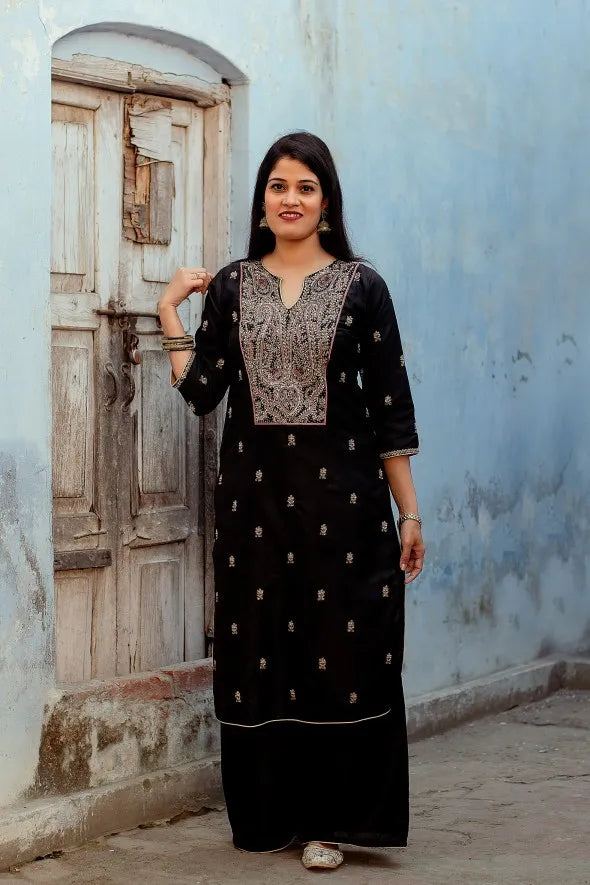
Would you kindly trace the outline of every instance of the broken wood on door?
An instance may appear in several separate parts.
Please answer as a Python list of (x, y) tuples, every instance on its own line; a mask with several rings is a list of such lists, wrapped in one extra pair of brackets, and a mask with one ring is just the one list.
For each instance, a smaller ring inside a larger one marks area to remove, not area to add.
[(173, 201), (175, 196), (172, 145), (172, 101), (158, 97), (139, 95), (132, 95), (125, 98), (124, 149), (124, 193), (123, 230), (124, 236), (136, 242), (158, 245), (169, 245), (172, 235)]

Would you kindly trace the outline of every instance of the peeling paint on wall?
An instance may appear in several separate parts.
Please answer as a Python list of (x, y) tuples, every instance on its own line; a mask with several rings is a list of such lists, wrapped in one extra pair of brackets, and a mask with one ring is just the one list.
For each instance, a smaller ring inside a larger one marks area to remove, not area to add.
[(41, 58), (41, 51), (33, 32), (29, 30), (23, 36), (11, 39), (11, 47), (19, 55), (15, 61), (14, 66), (20, 78), (21, 89), (23, 89), (38, 76)]
[(50, 569), (50, 525), (42, 525), (36, 503), (40, 490), (45, 493), (44, 466), (34, 448), (20, 440), (0, 439), (0, 696), (4, 713), (0, 720), (0, 805), (13, 801), (24, 784), (32, 782), (36, 764), (43, 708), (52, 679), (53, 656), (52, 573)]

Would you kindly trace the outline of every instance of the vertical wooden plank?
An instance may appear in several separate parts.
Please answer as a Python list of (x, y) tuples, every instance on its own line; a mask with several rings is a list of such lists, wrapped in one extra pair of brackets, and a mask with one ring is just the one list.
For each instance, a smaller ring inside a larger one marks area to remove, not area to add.
[(91, 668), (91, 679), (106, 679), (116, 676), (116, 565), (95, 570), (92, 617)]
[(180, 662), (184, 659), (183, 629), (185, 577), (184, 543), (169, 544), (164, 551), (149, 547), (133, 547), (127, 551), (128, 599), (128, 621), (122, 625), (129, 656), (129, 666), (126, 672), (137, 672)]
[(95, 504), (95, 406), (94, 338), (91, 330), (53, 330), (52, 360), (53, 484), (54, 505), (58, 514), (92, 512)]
[(100, 304), (105, 307), (110, 300), (117, 301), (119, 296), (119, 252), (121, 237), (120, 230), (123, 181), (121, 172), (122, 158), (123, 95), (93, 89), (100, 102), (95, 124), (97, 146), (95, 151), (94, 160), (96, 179), (96, 210), (95, 227), (96, 249), (96, 290), (100, 297)]
[(50, 268), (52, 273), (65, 273), (66, 260), (65, 255), (65, 243), (66, 239), (65, 218), (66, 136), (67, 124), (60, 120), (52, 119), (52, 184)]
[(216, 271), (229, 260), (229, 215), (230, 169), (229, 143), (230, 131), (230, 109), (228, 103), (222, 103), (204, 111), (204, 137), (205, 145), (204, 168), (204, 187), (203, 200), (204, 212), (203, 235), (204, 259), (207, 267)]
[(56, 646), (56, 677), (58, 682), (69, 683), (84, 681), (91, 678), (92, 610), (93, 595), (92, 588), (94, 570), (57, 573), (55, 578)]
[(141, 494), (156, 494), (178, 489), (184, 499), (184, 490), (180, 489), (181, 462), (184, 458), (184, 452), (180, 444), (179, 418), (176, 401), (169, 396), (169, 362), (167, 356), (161, 350), (143, 349), (141, 384), (141, 435), (138, 441), (140, 448), (139, 462), (140, 468), (139, 482)]
[[(223, 103), (204, 111), (204, 134), (205, 146), (204, 169), (204, 213), (203, 238), (205, 266), (214, 273), (227, 262), (229, 257), (229, 215), (230, 169), (229, 143), (230, 135), (230, 109), (228, 103)], [(205, 564), (205, 631), (208, 638), (214, 637), (214, 583), (212, 553), (214, 538), (214, 496), (220, 440), (226, 402), (224, 401), (214, 413), (205, 417), (204, 428)]]
[[(188, 131), (187, 152), (186, 182), (190, 187), (191, 199), (187, 201), (185, 209), (184, 248), (185, 264), (191, 266), (202, 266), (204, 262), (204, 181), (205, 177), (204, 110), (193, 105), (191, 109), (191, 123)], [(200, 295), (189, 300), (189, 327), (195, 330), (200, 323), (203, 299)]]
[[(94, 114), (92, 110), (56, 104), (52, 112), (52, 202), (51, 269), (52, 273), (61, 275), (60, 291), (94, 291), (94, 193), (95, 189), (93, 156), (94, 148)], [(67, 289), (67, 275), (72, 275), (72, 287)]]
[[(52, 350), (52, 390), (53, 436), (52, 451), (53, 473), (53, 493), (55, 498), (82, 498), (86, 492), (87, 452), (87, 440), (93, 433), (88, 421), (89, 382), (88, 349), (58, 340), (55, 332)], [(69, 445), (64, 445), (64, 439), (69, 439)], [(87, 501), (87, 510), (91, 505), (92, 501)]]
[(175, 189), (174, 176), (174, 166), (170, 163), (156, 163), (151, 164), (150, 200), (149, 215), (150, 237), (152, 241), (166, 243), (171, 239), (173, 226), (173, 205)]
[[(202, 435), (203, 419), (195, 420), (185, 411), (187, 466), (187, 493), (193, 505), (193, 529), (186, 546), (186, 557), (187, 579), (185, 593), (185, 621), (184, 626), (185, 660), (195, 660), (206, 656), (205, 627), (205, 555), (203, 534), (204, 488), (201, 468), (202, 460)], [(185, 248), (186, 264), (198, 266), (204, 265), (204, 248), (203, 237), (205, 208), (203, 203), (205, 178), (204, 111), (193, 105), (191, 109), (191, 123), (189, 131), (189, 160), (187, 172), (195, 198), (187, 202)], [(201, 322), (203, 297), (198, 295), (190, 298), (188, 306), (188, 329), (195, 330)]]
[(92, 177), (90, 173), (90, 149), (88, 134), (89, 127), (69, 123), (66, 130), (66, 149), (65, 153), (66, 173), (64, 181), (65, 251), (65, 272), (83, 273), (87, 275), (85, 290), (92, 290), (94, 283), (94, 276), (88, 264), (93, 258), (89, 241), (92, 235), (93, 219), (89, 215), (88, 201), (92, 193)]
[[(112, 551), (113, 566), (96, 572), (93, 617), (92, 678), (110, 678), (116, 674), (117, 616), (117, 585), (118, 551), (121, 540), (117, 516), (118, 472), (125, 469), (127, 457), (120, 449), (113, 464), (113, 441), (117, 440), (120, 416), (121, 375), (121, 332), (103, 316), (96, 338), (97, 371), (96, 388), (96, 453), (98, 474), (96, 485), (97, 510), (103, 531), (100, 544)], [(119, 254), (122, 195), (122, 145), (123, 95), (95, 89), (94, 93), (99, 104), (95, 119), (96, 145), (94, 159), (96, 182), (96, 213), (94, 224), (96, 247), (96, 289), (99, 305), (104, 306), (119, 299)], [(116, 383), (118, 396), (113, 402)]]
[[(204, 263), (213, 274), (229, 261), (229, 200), (231, 187), (230, 174), (230, 107), (227, 102), (204, 111), (204, 136), (205, 142), (203, 210), (204, 214), (203, 235)], [(222, 417), (225, 411), (225, 400), (216, 411), (217, 421), (213, 415), (208, 418), (209, 424), (216, 423), (217, 452), (221, 441)]]
[(149, 670), (183, 661), (183, 619), (184, 613), (181, 563), (177, 560), (158, 560), (143, 564), (140, 568), (139, 644), (138, 669)]

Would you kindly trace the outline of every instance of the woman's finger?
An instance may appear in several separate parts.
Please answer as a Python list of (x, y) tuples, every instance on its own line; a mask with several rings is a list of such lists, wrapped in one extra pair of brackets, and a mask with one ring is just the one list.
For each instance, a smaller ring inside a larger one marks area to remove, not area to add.
[(410, 558), (412, 554), (412, 545), (409, 541), (405, 540), (402, 543), (402, 548), (400, 560), (400, 567), (404, 572), (408, 570), (408, 565)]
[(206, 268), (192, 267), (190, 268), (185, 268), (184, 270), (190, 284), (195, 288), (202, 285), (203, 281), (209, 276)]
[(408, 563), (405, 584), (409, 584), (420, 574), (423, 568), (423, 556), (417, 555), (416, 551), (412, 551), (412, 556)]
[(191, 274), (192, 291), (199, 291), (204, 293), (207, 289), (212, 279), (212, 275), (204, 271), (200, 273)]

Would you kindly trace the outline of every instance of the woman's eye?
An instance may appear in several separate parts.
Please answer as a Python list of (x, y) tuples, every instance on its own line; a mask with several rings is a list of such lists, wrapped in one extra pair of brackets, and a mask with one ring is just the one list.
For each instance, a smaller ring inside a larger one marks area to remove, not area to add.
[(313, 187), (309, 185), (303, 185), (302, 188), (303, 192), (308, 193), (313, 192)]
[(270, 185), (270, 187), (271, 190), (278, 190), (282, 189), (283, 185), (277, 182), (274, 183)]

